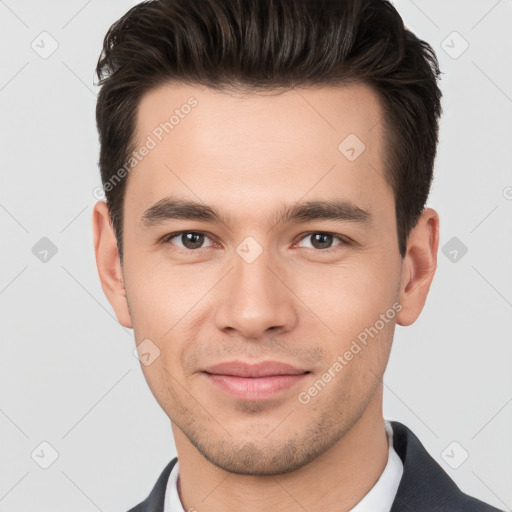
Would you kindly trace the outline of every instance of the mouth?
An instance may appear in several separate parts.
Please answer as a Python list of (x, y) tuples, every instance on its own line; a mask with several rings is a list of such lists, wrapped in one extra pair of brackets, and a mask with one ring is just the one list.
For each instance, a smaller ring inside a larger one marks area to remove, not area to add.
[(210, 367), (203, 372), (210, 384), (227, 395), (237, 399), (256, 401), (265, 400), (291, 390), (311, 372), (288, 364), (275, 361), (266, 361), (256, 364), (250, 364), (239, 361), (231, 361)]

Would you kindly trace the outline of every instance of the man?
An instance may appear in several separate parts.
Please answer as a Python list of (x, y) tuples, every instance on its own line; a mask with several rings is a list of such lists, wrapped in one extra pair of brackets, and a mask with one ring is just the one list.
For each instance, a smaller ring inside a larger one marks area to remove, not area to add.
[(93, 220), (96, 258), (101, 284), (122, 326), (133, 328), (145, 378), (157, 401), (170, 419), (178, 456), (167, 465), (148, 498), (131, 511), (386, 511), (491, 511), (496, 509), (462, 493), (405, 425), (382, 418), (383, 376), (391, 349), (395, 325), (411, 325), (422, 311), (436, 267), (439, 235), (439, 215), (425, 205), (431, 182), (441, 113), (438, 64), (432, 48), (408, 31), (391, 3), (381, 0), (208, 0), (164, 0), (138, 4), (109, 29), (97, 70), (102, 86), (98, 99), (97, 118), (101, 146), (100, 167), (107, 201), (96, 203)]

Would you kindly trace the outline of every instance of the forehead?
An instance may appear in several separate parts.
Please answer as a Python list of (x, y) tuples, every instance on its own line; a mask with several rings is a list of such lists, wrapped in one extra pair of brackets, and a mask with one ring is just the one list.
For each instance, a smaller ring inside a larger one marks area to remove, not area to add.
[(383, 166), (385, 142), (382, 121), (383, 111), (378, 96), (372, 88), (364, 84), (335, 87), (296, 88), (278, 94), (274, 91), (248, 94), (219, 92), (199, 85), (169, 84), (145, 93), (138, 106), (135, 135), (135, 148), (150, 147), (130, 173), (125, 198), (125, 210), (132, 208), (140, 212), (170, 193), (181, 195), (216, 206), (225, 205), (246, 210), (274, 205), (286, 198), (290, 200), (346, 197), (365, 206), (374, 208), (378, 203), (392, 198), (392, 191), (384, 178)]
[(346, 85), (335, 87), (309, 87), (280, 91), (268, 91), (249, 93), (216, 91), (200, 85), (168, 84), (150, 91), (143, 96), (138, 105), (135, 136), (141, 141), (150, 133), (159, 141), (172, 133), (174, 139), (180, 138), (180, 142), (197, 143), (196, 137), (200, 132), (203, 142), (218, 142), (214, 147), (207, 147), (210, 155), (217, 147), (220, 151), (227, 145), (236, 146), (243, 140), (245, 151), (257, 144), (285, 143), (302, 147), (305, 151), (319, 145), (320, 141), (334, 142), (351, 133), (370, 144), (378, 136), (383, 109), (377, 93), (367, 84)]

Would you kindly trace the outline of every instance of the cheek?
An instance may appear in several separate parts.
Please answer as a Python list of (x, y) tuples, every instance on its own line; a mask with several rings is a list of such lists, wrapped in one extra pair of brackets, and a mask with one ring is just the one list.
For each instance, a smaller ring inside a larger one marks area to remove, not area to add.
[(324, 371), (319, 377), (324, 382), (329, 380), (334, 384), (328, 384), (330, 390), (324, 396), (324, 404), (335, 403), (344, 404), (344, 410), (353, 412), (355, 408), (360, 407), (364, 408), (373, 395), (374, 391), (381, 382), (383, 377), (391, 349), (394, 326), (391, 320), (390, 322), (375, 326), (375, 321), (368, 327), (352, 329), (354, 333), (342, 334), (330, 345), (332, 351)]
[(159, 257), (155, 258), (148, 257), (143, 254), (135, 254), (125, 260), (127, 278), (125, 284), (128, 298), (133, 315), (132, 319), (135, 333), (141, 336), (147, 337), (164, 338), (171, 334), (173, 330), (179, 329), (181, 321), (189, 314), (215, 282), (215, 274), (202, 272), (200, 266), (195, 265), (193, 270), (185, 265), (173, 265)]
[(135, 338), (137, 344), (147, 340), (155, 344), (158, 357), (155, 362), (147, 366), (142, 363), (142, 369), (149, 386), (156, 395), (163, 393), (172, 393), (166, 389), (175, 387), (174, 381), (182, 382), (190, 368), (183, 363), (183, 355), (192, 347), (196, 347), (197, 340), (207, 338), (199, 335), (199, 330), (205, 326), (209, 311), (207, 306), (208, 300), (207, 293), (219, 280), (213, 271), (201, 271), (199, 267), (173, 266), (168, 262), (146, 261), (142, 255), (137, 258), (132, 256), (125, 260), (127, 278), (125, 285), (130, 307)]
[(400, 268), (397, 264), (377, 259), (372, 261), (369, 257), (353, 258), (342, 266), (328, 268), (324, 267), (311, 268), (307, 274), (307, 280), (300, 273), (295, 276), (297, 289), (302, 289), (298, 296), (305, 297), (304, 303), (312, 309), (323, 322), (340, 339), (349, 340), (367, 327), (371, 326), (391, 307), (398, 297), (399, 272)]
[[(365, 394), (377, 384), (384, 372), (390, 353), (396, 319), (400, 306), (398, 301), (399, 265), (376, 258), (372, 262), (362, 258), (348, 268), (331, 268), (321, 281), (320, 276), (312, 276), (311, 282), (327, 283), (323, 286), (317, 287), (308, 304), (318, 315), (322, 322), (313, 318), (307, 329), (314, 329), (313, 322), (319, 326), (317, 342), (323, 344), (329, 352), (326, 369), (335, 372), (333, 366), (337, 360), (343, 367), (336, 375), (335, 394), (340, 400), (357, 401), (363, 400)], [(326, 330), (322, 324), (328, 325), (330, 332)], [(347, 393), (352, 396), (342, 396)]]
[(161, 353), (160, 357), (148, 366), (142, 365), (142, 370), (146, 381), (153, 395), (161, 407), (165, 411), (173, 411), (173, 414), (176, 414), (184, 400), (180, 393), (183, 393), (182, 385), (176, 384), (184, 381), (174, 370), (175, 364), (169, 363), (166, 354)]

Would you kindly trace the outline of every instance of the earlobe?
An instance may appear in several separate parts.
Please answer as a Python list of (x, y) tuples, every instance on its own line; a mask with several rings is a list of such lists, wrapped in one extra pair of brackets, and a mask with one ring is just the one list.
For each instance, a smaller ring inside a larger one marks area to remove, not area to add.
[(132, 322), (129, 312), (120, 259), (115, 234), (111, 224), (110, 217), (108, 210), (107, 205), (104, 201), (98, 201), (93, 208), (92, 222), (93, 226), (93, 235), (96, 263), (102, 288), (114, 311), (119, 322), (125, 327), (132, 328)]
[(400, 302), (402, 309), (397, 316), (397, 323), (404, 326), (411, 325), (419, 316), (424, 306), (437, 266), (437, 255), (439, 240), (439, 216), (435, 210), (427, 207), (420, 216), (417, 225), (412, 229), (407, 241), (407, 248), (402, 267), (402, 281), (400, 291)]

